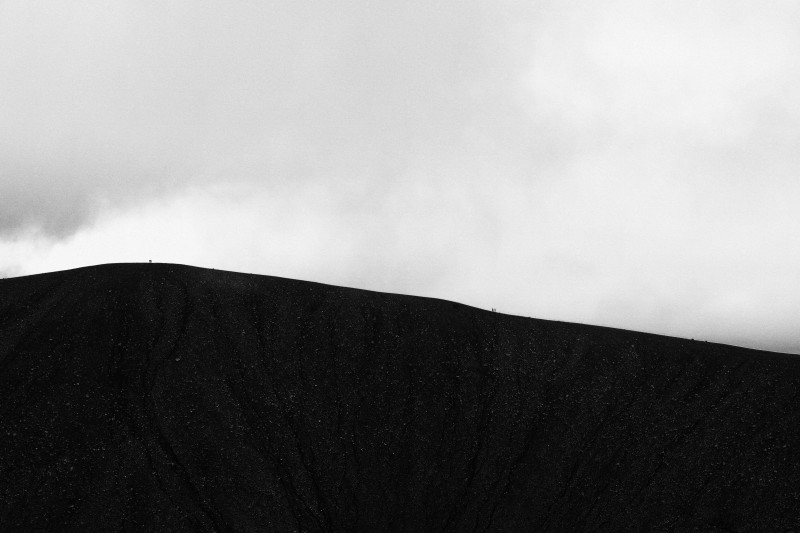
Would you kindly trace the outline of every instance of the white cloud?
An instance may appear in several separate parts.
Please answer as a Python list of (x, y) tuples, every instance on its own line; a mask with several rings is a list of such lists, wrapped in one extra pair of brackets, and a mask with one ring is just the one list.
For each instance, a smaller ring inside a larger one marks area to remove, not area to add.
[(373, 289), (436, 296), (519, 314), (612, 325), (800, 352), (800, 339), (791, 320), (800, 307), (800, 250), (794, 241), (800, 232), (800, 152), (800, 4), (788, 1), (722, 0), (527, 2), (373, 2), (351, 0), (333, 7), (323, 2), (222, 3), (74, 2), (3, 2), (0, 7), (0, 236), (0, 271), (30, 273), (103, 262), (160, 260), (284, 276)]

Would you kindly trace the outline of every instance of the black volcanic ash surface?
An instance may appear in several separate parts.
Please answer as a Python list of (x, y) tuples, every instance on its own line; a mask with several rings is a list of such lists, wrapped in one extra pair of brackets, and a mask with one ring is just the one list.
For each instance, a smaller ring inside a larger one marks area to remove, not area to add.
[(0, 281), (0, 531), (30, 530), (271, 531), (781, 531), (800, 528), (800, 362), (796, 357), (624, 331), (508, 316), (440, 300), (377, 293), (276, 278), (169, 265), (105, 265)]

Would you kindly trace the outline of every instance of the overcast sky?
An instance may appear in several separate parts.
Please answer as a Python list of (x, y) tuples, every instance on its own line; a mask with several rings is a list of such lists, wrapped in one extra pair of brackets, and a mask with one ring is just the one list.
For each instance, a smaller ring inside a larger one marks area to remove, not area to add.
[(101, 263), (154, 260), (289, 277), (369, 289), (438, 297), (513, 314), (613, 326), (800, 353), (800, 3), (795, 0), (633, 0), (627, 1), (431, 0), (115, 1), (0, 0), (0, 272), (7, 277)]

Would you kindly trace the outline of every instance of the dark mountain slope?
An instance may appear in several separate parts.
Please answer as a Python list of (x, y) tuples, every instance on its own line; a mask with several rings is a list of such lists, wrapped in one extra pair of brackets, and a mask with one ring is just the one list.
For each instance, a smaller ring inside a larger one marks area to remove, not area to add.
[(617, 531), (621, 530), (782, 531), (800, 527), (800, 358), (619, 330), (507, 316), (445, 301), (348, 289), (312, 283), (171, 265), (128, 264), (102, 266), (0, 281), (0, 530), (321, 531)]

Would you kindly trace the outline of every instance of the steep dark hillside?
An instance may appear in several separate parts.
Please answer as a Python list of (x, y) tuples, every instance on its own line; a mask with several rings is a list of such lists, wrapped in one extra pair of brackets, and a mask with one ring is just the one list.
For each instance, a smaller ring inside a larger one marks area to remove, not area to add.
[(506, 316), (440, 300), (376, 293), (283, 279), (171, 265), (123, 264), (102, 266), (0, 281), (0, 531), (31, 530), (282, 531), (785, 531), (800, 527), (800, 358), (611, 329)]

